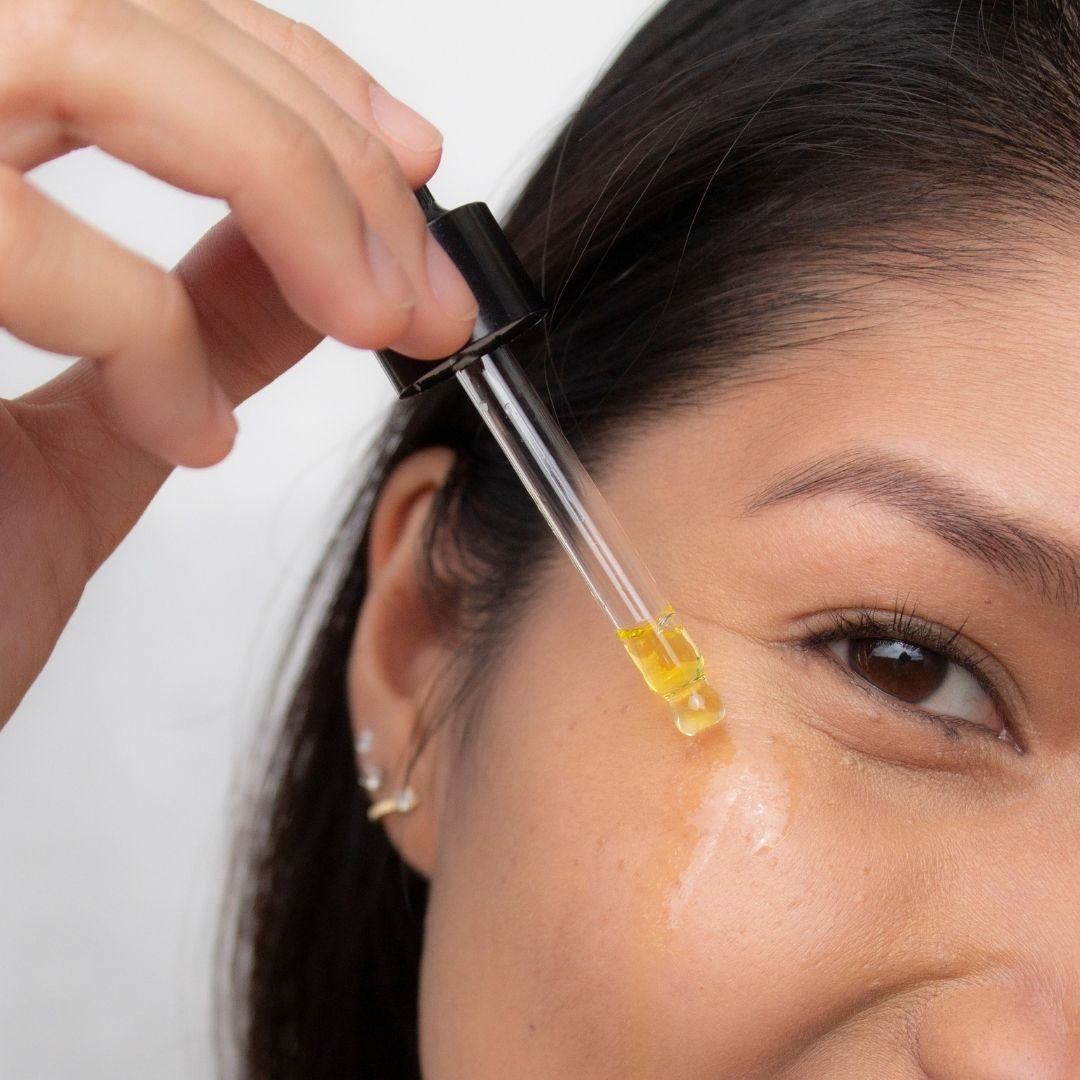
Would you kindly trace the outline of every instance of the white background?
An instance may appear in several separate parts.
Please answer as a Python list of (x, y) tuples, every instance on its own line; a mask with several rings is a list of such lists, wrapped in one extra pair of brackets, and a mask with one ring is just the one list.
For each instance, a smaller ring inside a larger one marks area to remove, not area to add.
[[(238, 770), (254, 740), (268, 681), (301, 589), (333, 525), (355, 461), (391, 396), (370, 357), (326, 341), (308, 359), (238, 411), (241, 434), (231, 458), (213, 470), (176, 472), (137, 527), (92, 582), (49, 664), (0, 738), (0, 1080), (100, 1080), (130, 1077), (168, 1079), (212, 1076), (211, 963)], [(314, 25), (441, 128), (446, 138), (444, 161), (432, 189), (446, 206), (482, 198), (499, 213), (582, 92), (650, 5), (647, 0), (374, 0), (357, 4), (279, 0), (273, 6)], [(224, 212), (224, 204), (178, 192), (90, 149), (36, 170), (38, 186), (121, 242), (169, 266)], [(0, 331), (0, 395), (15, 396), (61, 368), (63, 361), (24, 347)]]

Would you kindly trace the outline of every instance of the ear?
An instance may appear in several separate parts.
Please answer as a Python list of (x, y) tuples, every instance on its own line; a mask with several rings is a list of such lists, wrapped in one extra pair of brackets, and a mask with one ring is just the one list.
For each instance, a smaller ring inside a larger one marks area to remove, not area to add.
[(449, 620), (432, 611), (421, 575), (423, 540), (435, 499), (456, 459), (452, 450), (435, 446), (409, 456), (394, 470), (381, 492), (373, 515), (369, 546), (368, 589), (360, 611), (347, 670), (347, 694), (354, 736), (366, 729), (372, 733), (371, 746), (363, 760), (379, 767), (383, 778), (376, 799), (394, 794), (408, 782), (419, 797), (415, 810), (392, 814), (382, 820), (390, 839), (404, 859), (420, 873), (430, 877), (433, 870), (441, 793), (438, 768), (441, 729), (425, 742), (410, 771), (409, 767), (421, 738), (422, 711), (451, 652), (448, 638)]

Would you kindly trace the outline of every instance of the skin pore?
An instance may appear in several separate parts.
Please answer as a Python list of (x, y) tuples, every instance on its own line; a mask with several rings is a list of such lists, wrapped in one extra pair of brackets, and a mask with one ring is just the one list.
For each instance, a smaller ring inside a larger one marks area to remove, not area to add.
[[(636, 428), (600, 478), (602, 488), (695, 638), (728, 705), (728, 728), (690, 740), (676, 732), (569, 566), (555, 561), (506, 649), (469, 738), (459, 742), (450, 716), (421, 755), (413, 780), (422, 800), (411, 816), (386, 819), (392, 841), (431, 881), (422, 972), (421, 1049), (426, 1080), (590, 1078), (849, 1080), (1056, 1080), (1080, 1074), (1080, 879), (1078, 606), (1059, 558), (1080, 546), (1080, 259), (1046, 252), (1041, 274), (950, 290), (882, 284), (880, 313), (857, 331), (764, 360), (757, 380), (691, 398), (662, 422)], [(350, 705), (391, 769), (405, 761), (414, 726), (454, 644), (444, 626), (424, 616), (415, 562), (424, 518), (449, 456), (436, 450), (405, 464), (385, 491), (376, 517), (371, 580), (350, 665)], [(851, 637), (902, 640), (949, 658), (937, 695), (912, 704), (888, 695), (852, 669)]]

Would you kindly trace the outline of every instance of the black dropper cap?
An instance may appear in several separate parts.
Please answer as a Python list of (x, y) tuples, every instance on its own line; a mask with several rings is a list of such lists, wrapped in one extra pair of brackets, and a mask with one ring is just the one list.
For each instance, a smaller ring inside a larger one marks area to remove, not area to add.
[(401, 397), (407, 397), (427, 389), (453, 374), (458, 368), (508, 342), (541, 320), (545, 312), (543, 300), (488, 207), (482, 203), (470, 203), (453, 210), (440, 208), (425, 185), (415, 193), (425, 214), (429, 231), (442, 246), (468, 283), (479, 305), (479, 312), (472, 335), (462, 350), (442, 360), (422, 361), (387, 350), (376, 352), (377, 356)]

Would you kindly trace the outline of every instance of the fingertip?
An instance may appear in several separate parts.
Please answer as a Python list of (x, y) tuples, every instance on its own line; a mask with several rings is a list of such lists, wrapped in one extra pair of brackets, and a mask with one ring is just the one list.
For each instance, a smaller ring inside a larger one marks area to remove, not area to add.
[(425, 241), (423, 280), (419, 284), (422, 298), (410, 323), (387, 343), (396, 351), (423, 360), (441, 359), (459, 352), (471, 338), (479, 312), (476, 297), (459, 270), (434, 237), (428, 234)]
[(174, 453), (162, 455), (173, 465), (194, 469), (205, 469), (222, 463), (234, 447), (237, 435), (237, 429), (234, 424), (232, 432), (217, 430), (199, 438), (188, 440)]
[(220, 384), (213, 379), (210, 384), (209, 401), (203, 422), (197, 427), (186, 428), (181, 432), (171, 432), (167, 438), (154, 440), (159, 445), (147, 445), (147, 449), (174, 466), (196, 469), (204, 469), (221, 463), (233, 449), (238, 433), (238, 425), (234, 414), (232, 402)]
[(415, 306), (416, 299), (413, 286), (399, 260), (375, 229), (367, 227), (365, 238), (368, 264), (376, 287), (384, 300), (387, 307), (392, 310), (409, 311)]
[(330, 336), (353, 348), (368, 350), (378, 350), (391, 347), (394, 342), (407, 336), (411, 331), (415, 310), (413, 306), (406, 308), (390, 308), (377, 293), (369, 289), (352, 298), (350, 304), (342, 311), (336, 312), (327, 319), (325, 332)]
[[(239, 430), (232, 401), (222, 386), (214, 380), (212, 384), (212, 401), (213, 429), (209, 441), (213, 453), (220, 453), (211, 463), (216, 464), (226, 457), (234, 445)], [(217, 450), (213, 450), (213, 443), (217, 444)]]
[(467, 330), (473, 326), (478, 315), (479, 308), (475, 295), (463, 276), (460, 270), (433, 235), (429, 233), (426, 239), (426, 271), (432, 293), (439, 306), (451, 322)]
[(447, 332), (445, 321), (441, 320), (439, 326), (432, 325), (430, 321), (422, 321), (418, 319), (408, 328), (407, 332), (390, 342), (388, 347), (399, 353), (421, 360), (437, 360), (452, 356), (464, 348), (472, 336), (472, 325), (463, 323), (451, 324), (450, 332)]
[(424, 153), (394, 149), (394, 155), (411, 190), (415, 191), (430, 182), (438, 170), (443, 154), (443, 149), (441, 146), (435, 150)]
[(375, 80), (368, 85), (372, 115), (384, 138), (395, 146), (413, 154), (426, 155), (442, 151), (443, 136), (437, 127), (410, 107), (392, 95)]
[(434, 175), (441, 161), (443, 149), (443, 137), (439, 129), (414, 110), (389, 93), (381, 84), (373, 81), (368, 85), (371, 115), (386, 146), (392, 153), (410, 187), (414, 191), (428, 182)]

